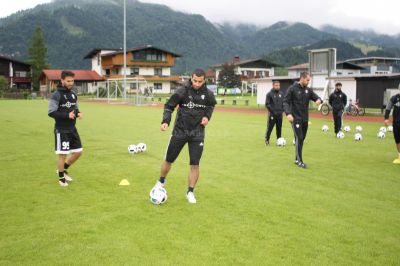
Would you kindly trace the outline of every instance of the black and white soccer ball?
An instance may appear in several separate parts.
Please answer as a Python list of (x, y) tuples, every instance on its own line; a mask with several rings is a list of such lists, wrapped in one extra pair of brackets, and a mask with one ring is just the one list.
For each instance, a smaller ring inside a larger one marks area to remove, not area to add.
[(387, 132), (387, 128), (383, 126), (381, 127), (380, 127), (379, 131), (385, 133)]
[(282, 137), (280, 138), (278, 138), (276, 143), (278, 147), (279, 146), (282, 147), (286, 145), (286, 140)]
[(393, 132), (393, 125), (392, 127), (391, 125), (387, 127), (387, 132)]
[(358, 126), (360, 125), (356, 126), (355, 130), (357, 131), (355, 132), (362, 132), (363, 129), (362, 126)]
[(378, 138), (380, 139), (384, 139), (386, 135), (385, 136), (385, 132), (381, 131), (379, 131), (377, 135)]
[(343, 139), (345, 136), (345, 134), (341, 131), (339, 131), (336, 136), (338, 139)]
[(325, 132), (326, 132), (330, 129), (329, 128), (327, 125), (323, 125), (322, 127), (322, 131)]
[(164, 204), (166, 202), (167, 198), (167, 193), (166, 189), (160, 186), (156, 186), (151, 190), (149, 194), (151, 203), (155, 204), (156, 205)]
[(137, 144), (138, 153), (139, 152), (145, 152), (147, 149), (147, 145), (144, 143), (141, 143)]
[(138, 147), (136, 145), (132, 144), (128, 146), (128, 151), (130, 154), (134, 154), (138, 153)]
[(356, 133), (354, 136), (354, 140), (357, 141), (361, 141), (362, 140), (362, 136), (361, 133)]
[(351, 127), (349, 126), (345, 126), (344, 129), (345, 132), (350, 132), (351, 131)]

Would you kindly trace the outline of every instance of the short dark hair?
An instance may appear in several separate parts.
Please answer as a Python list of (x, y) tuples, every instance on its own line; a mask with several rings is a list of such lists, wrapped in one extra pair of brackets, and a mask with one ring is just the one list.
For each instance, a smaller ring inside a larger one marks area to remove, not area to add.
[(305, 77), (310, 76), (310, 73), (305, 71), (300, 73), (300, 78), (307, 78)]
[(61, 79), (65, 79), (67, 77), (74, 77), (75, 75), (72, 71), (64, 70), (61, 72)]
[(342, 86), (342, 83), (340, 82), (338, 82), (334, 85), (337, 86)]
[(204, 77), (205, 79), (206, 74), (204, 70), (202, 69), (195, 69), (192, 73), (192, 78), (194, 74), (195, 75), (198, 77)]
[(280, 81), (277, 80), (273, 80), (272, 84), (276, 84), (276, 83), (280, 84)]

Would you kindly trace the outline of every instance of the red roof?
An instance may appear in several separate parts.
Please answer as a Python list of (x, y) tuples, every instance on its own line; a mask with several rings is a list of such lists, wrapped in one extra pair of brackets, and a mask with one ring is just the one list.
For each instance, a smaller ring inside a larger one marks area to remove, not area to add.
[[(96, 72), (92, 70), (68, 70), (74, 73), (75, 75), (74, 79), (77, 81), (100, 81), (104, 79)], [(60, 80), (61, 78), (61, 72), (64, 70), (54, 69), (44, 69), (42, 72), (41, 77), (45, 76), (50, 80)]]

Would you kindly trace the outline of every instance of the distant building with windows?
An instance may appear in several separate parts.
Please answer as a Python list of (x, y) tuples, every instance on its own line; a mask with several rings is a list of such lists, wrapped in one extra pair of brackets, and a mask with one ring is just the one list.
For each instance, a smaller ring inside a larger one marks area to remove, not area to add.
[[(130, 49), (127, 50), (126, 59), (126, 69), (124, 69), (124, 52), (120, 49), (93, 49), (83, 58), (91, 60), (92, 70), (95, 71), (106, 80), (120, 79), (124, 78), (124, 74), (126, 74), (127, 78), (138, 78), (143, 79), (147, 82), (138, 83), (140, 92), (148, 90), (154, 93), (170, 93), (174, 88), (176, 84), (180, 79), (178, 75), (172, 75), (171, 69), (175, 64), (175, 60), (181, 56), (177, 54), (151, 45)], [(137, 83), (132, 82), (129, 89), (136, 90)]]
[(349, 59), (345, 61), (359, 66), (363, 67), (362, 74), (385, 74), (400, 73), (400, 58), (384, 57), (365, 57), (363, 58), (359, 58)]
[(31, 74), (31, 65), (27, 63), (14, 59), (10, 57), (0, 55), (0, 76), (4, 76), (8, 82), (9, 86), (18, 89), (31, 89), (31, 81), (32, 83)]

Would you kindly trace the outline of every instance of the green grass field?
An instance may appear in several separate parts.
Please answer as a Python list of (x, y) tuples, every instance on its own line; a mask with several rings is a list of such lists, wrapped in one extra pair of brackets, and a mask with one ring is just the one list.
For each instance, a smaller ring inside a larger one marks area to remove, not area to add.
[[(362, 123), (364, 141), (356, 143), (349, 134), (342, 140), (335, 139), (332, 132), (324, 133), (320, 130), (323, 123), (333, 127), (331, 120), (312, 120), (304, 150), (304, 158), (310, 169), (304, 170), (293, 165), (294, 148), (291, 144), (293, 133), (285, 120), (283, 133), (289, 144), (283, 148), (272, 145), (266, 148), (263, 142), (266, 116), (216, 112), (208, 127), (199, 183), (195, 190), (198, 204), (192, 206), (186, 202), (188, 156), (186, 148), (171, 170), (166, 187), (169, 196), (166, 204), (161, 206), (152, 205), (147, 196), (158, 177), (160, 163), (163, 158), (170, 133), (159, 132), (162, 109), (89, 103), (80, 103), (80, 109), (84, 112), (85, 118), (77, 123), (84, 146), (84, 155), (69, 171), (75, 180), (67, 189), (57, 184), (56, 167), (56, 156), (53, 152), (53, 121), (47, 116), (47, 101), (11, 101), (1, 100), (0, 105), (0, 168), (0, 233), (0, 265), (400, 265), (400, 166), (391, 163), (397, 155), (392, 135), (379, 141), (376, 136), (380, 123)], [(144, 142), (148, 145), (148, 152), (131, 156), (127, 151), (127, 145)], [(126, 177), (132, 185), (120, 188), (119, 182)], [(357, 123), (347, 123), (354, 129)]]

